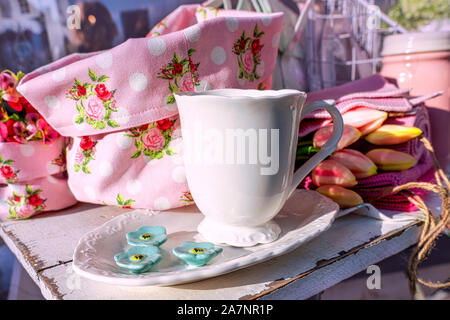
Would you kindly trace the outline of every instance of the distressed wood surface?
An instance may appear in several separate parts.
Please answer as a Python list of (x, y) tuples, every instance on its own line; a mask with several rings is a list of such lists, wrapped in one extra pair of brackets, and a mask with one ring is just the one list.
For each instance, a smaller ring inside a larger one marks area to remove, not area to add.
[(71, 265), (73, 252), (81, 236), (123, 212), (120, 208), (83, 204), (79, 204), (71, 208), (57, 213), (47, 213), (26, 221), (5, 221), (0, 224), (0, 235), (16, 256), (40, 288), (45, 298), (50, 299), (259, 299), (263, 298), (280, 299), (303, 299), (314, 295), (384, 259), (405, 249), (417, 241), (419, 231), (418, 222), (394, 222), (377, 220), (361, 216), (351, 215), (339, 218), (328, 231), (306, 244), (287, 254), (257, 265), (221, 276), (194, 283), (168, 287), (128, 287), (112, 286), (80, 277), (72, 271)]

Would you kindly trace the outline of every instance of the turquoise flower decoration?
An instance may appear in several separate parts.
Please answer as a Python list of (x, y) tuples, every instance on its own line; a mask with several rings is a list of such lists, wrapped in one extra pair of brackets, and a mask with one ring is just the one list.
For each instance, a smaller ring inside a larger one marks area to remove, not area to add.
[(192, 266), (198, 267), (203, 266), (209, 262), (213, 258), (223, 251), (223, 249), (214, 245), (214, 244), (207, 242), (202, 242), (198, 243), (194, 242), (183, 242), (180, 246), (173, 249), (173, 254), (188, 264)]
[(124, 252), (117, 254), (114, 257), (116, 264), (119, 266), (130, 270), (134, 273), (142, 273), (148, 271), (152, 266), (156, 264), (161, 260), (161, 256), (159, 248), (155, 246), (139, 247), (135, 246), (128, 249)]
[(162, 226), (154, 226), (156, 227), (148, 226), (143, 226), (136, 230), (137, 231), (127, 233), (126, 236), (128, 244), (134, 246), (159, 246), (163, 244), (167, 239), (166, 229)]

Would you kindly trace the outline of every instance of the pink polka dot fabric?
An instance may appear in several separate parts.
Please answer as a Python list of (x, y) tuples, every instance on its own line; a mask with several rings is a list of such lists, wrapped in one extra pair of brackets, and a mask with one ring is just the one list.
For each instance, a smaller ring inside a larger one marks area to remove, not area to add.
[(270, 89), (272, 73), (275, 65), (283, 19), (283, 13), (266, 14), (228, 10), (211, 10), (198, 5), (188, 5), (179, 7), (154, 28), (147, 38), (131, 39), (110, 50), (86, 54), (74, 54), (40, 68), (24, 77), (17, 88), (60, 134), (72, 137), (67, 150), (67, 165), (69, 176), (69, 186), (76, 198), (81, 201), (121, 206), (127, 208), (143, 208), (161, 210), (182, 206), (192, 202), (184, 172), (182, 142), (179, 125), (178, 112), (173, 93), (178, 92), (225, 88)]
[(76, 203), (76, 201), (69, 189), (65, 172), (65, 156), (64, 152), (65, 142), (65, 137), (59, 137), (49, 145), (45, 145), (40, 141), (31, 141), (25, 144), (10, 142), (6, 142), (0, 143), (0, 200), (0, 219), (25, 219), (45, 211), (51, 211), (63, 209)]

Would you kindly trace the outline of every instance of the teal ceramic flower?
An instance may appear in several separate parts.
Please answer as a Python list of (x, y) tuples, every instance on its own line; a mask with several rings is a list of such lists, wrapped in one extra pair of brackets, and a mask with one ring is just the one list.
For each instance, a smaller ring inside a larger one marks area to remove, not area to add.
[(214, 244), (207, 242), (195, 243), (197, 242), (183, 242), (180, 246), (173, 249), (174, 255), (181, 259), (189, 265), (198, 267), (202, 266), (206, 264), (213, 258), (223, 251), (223, 249), (214, 245)]
[(135, 246), (159, 246), (163, 244), (167, 239), (166, 229), (161, 226), (154, 226), (156, 227), (148, 226), (143, 226), (136, 230), (137, 231), (127, 233), (126, 236), (128, 244)]
[(158, 247), (154, 246), (140, 247), (136, 246), (130, 248), (124, 252), (115, 255), (114, 258), (117, 265), (130, 270), (134, 273), (142, 273), (147, 271), (154, 265), (158, 263), (161, 259), (161, 255)]

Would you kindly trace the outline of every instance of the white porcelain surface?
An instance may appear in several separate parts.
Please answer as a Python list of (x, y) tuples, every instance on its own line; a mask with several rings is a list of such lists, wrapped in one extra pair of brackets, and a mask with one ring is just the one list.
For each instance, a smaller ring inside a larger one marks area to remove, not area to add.
[[(280, 230), (272, 220), (298, 185), (315, 166), (335, 150), (342, 133), (342, 118), (334, 105), (334, 101), (318, 102), (304, 107), (306, 94), (296, 90), (255, 90), (221, 89), (201, 92), (184, 92), (175, 94), (181, 121), (186, 178), (193, 197), (199, 209), (206, 217), (199, 230), (208, 241), (245, 247), (273, 241), (278, 237)], [(295, 159), (300, 118), (309, 112), (320, 108), (327, 109), (335, 121), (335, 131), (329, 142), (312, 158), (294, 173)]]
[[(173, 249), (185, 241), (204, 241), (203, 237), (197, 232), (197, 228), (203, 217), (195, 206), (190, 206), (167, 212), (155, 213), (139, 210), (130, 211), (115, 218), (82, 237), (74, 253), (73, 262), (73, 268), (79, 274), (90, 279), (111, 284), (127, 286), (171, 285), (196, 281), (231, 272), (269, 259), (286, 253), (305, 243), (328, 229), (336, 217), (339, 209), (336, 203), (314, 191), (302, 190), (296, 190), (293, 195), (286, 203), (274, 220), (280, 228), (280, 234), (277, 240), (267, 244), (261, 244), (246, 248), (223, 246), (223, 252), (203, 267), (188, 267), (171, 253)], [(162, 261), (157, 265), (153, 271), (137, 275), (117, 266), (114, 261), (114, 255), (127, 248), (126, 233), (145, 225), (161, 225), (167, 228), (168, 240), (160, 247), (163, 253)]]

